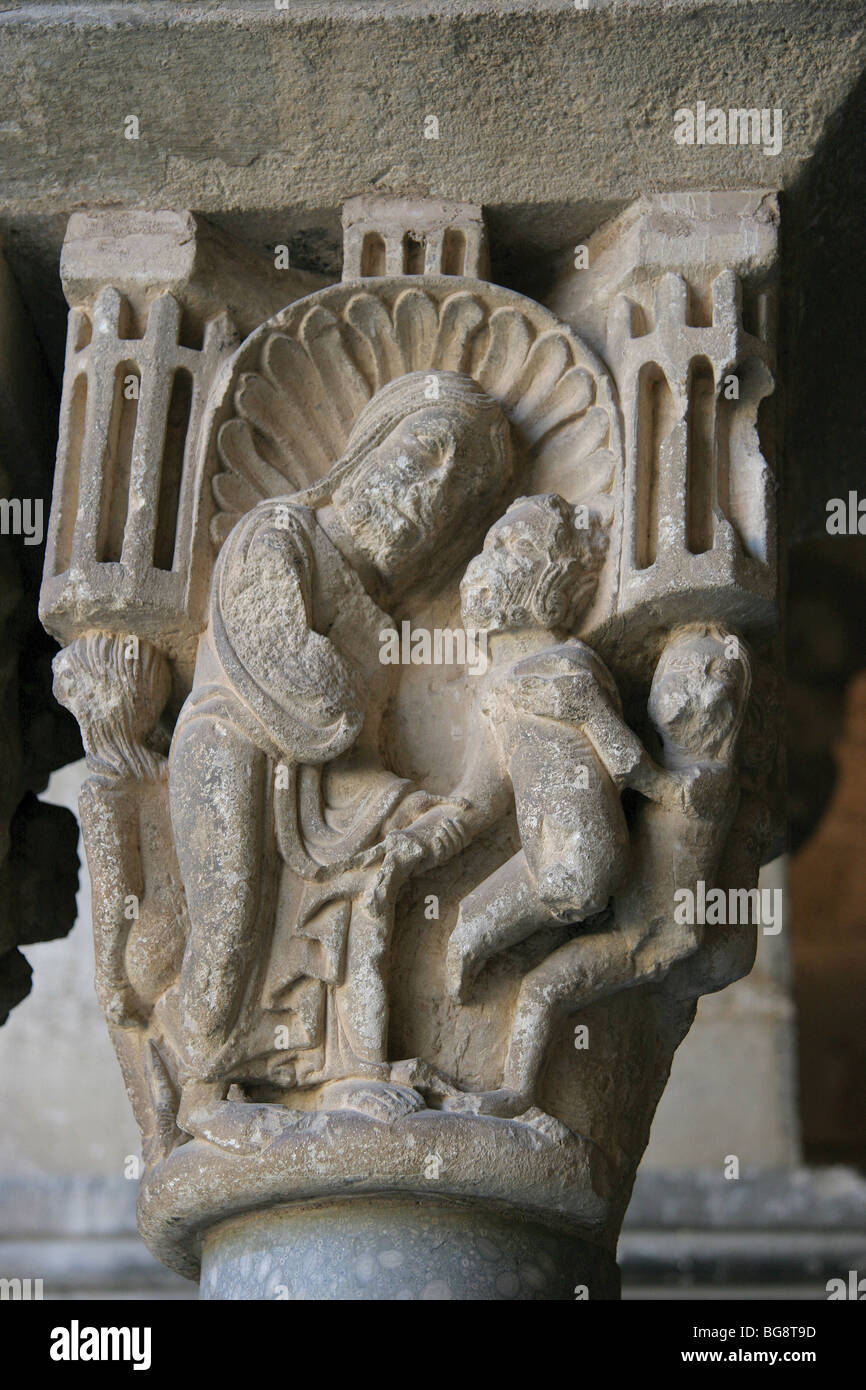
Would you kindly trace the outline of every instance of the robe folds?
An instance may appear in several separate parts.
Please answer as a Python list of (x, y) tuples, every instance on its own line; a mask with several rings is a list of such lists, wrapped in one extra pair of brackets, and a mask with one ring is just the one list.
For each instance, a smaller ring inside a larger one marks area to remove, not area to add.
[[(233, 1034), (220, 1056), (237, 1080), (320, 1081), (331, 1073), (325, 1056), (326, 1012), (329, 1054), (345, 1045), (332, 995), (341, 984), (353, 914), (358, 914), (359, 871), (348, 866), (353, 856), (382, 840), (389, 820), (414, 784), (382, 767), (378, 759), (378, 725), (394, 672), (380, 662), (380, 633), (394, 624), (367, 594), (356, 574), (319, 525), (314, 510), (282, 498), (261, 503), (236, 526), (223, 547), (214, 572), (210, 623), (200, 645), (192, 691), (180, 713), (173, 742), (199, 729), (212, 739), (216, 730), (245, 747), (253, 746), (267, 761), (260, 821), (263, 880), (275, 865), (277, 892), (263, 896), (254, 933), (260, 946)], [(276, 1026), (283, 1030), (280, 1051), (273, 1052)], [(238, 826), (240, 834), (256, 833), (256, 826)]]

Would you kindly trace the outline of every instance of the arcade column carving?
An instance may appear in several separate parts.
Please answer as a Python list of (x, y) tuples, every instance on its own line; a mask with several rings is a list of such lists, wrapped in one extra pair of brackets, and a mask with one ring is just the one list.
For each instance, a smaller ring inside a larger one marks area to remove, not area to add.
[(775, 481), (757, 423), (773, 384), (772, 306), (775, 222), (758, 201), (693, 200), (653, 261), (658, 208), (609, 229), (598, 262), (559, 283), (550, 307), (490, 281), (481, 210), (454, 203), (356, 199), (345, 207), (345, 276), (335, 285), (282, 281), (195, 221), (134, 213), (73, 222), (63, 272), (71, 309), (58, 464), (40, 612), (64, 648), (55, 660), (55, 694), (79, 719), (91, 772), (80, 816), (93, 881), (98, 989), (144, 1142), (139, 1227), (152, 1252), (217, 1298), (616, 1298), (615, 1241), (656, 1105), (699, 998), (748, 972), (755, 952), (755, 914), (737, 912), (775, 846), (777, 780), (772, 668), (776, 619)]

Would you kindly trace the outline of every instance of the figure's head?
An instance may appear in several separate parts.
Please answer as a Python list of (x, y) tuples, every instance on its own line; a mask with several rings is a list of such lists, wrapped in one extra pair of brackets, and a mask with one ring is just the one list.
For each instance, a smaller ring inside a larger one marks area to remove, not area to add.
[(732, 755), (744, 717), (751, 687), (751, 665), (745, 644), (721, 625), (709, 624), (691, 624), (676, 630), (663, 650), (654, 674), (648, 704), (649, 717), (668, 748), (695, 759), (726, 760)]
[(393, 380), (378, 391), (362, 410), (350, 435), (344, 455), (328, 476), (327, 491), (310, 489), (306, 500), (315, 502), (327, 496), (359, 551), (368, 559), (388, 588), (399, 582), (406, 588), (422, 576), (452, 568), (473, 542), (475, 529), (486, 524), (507, 495), (516, 467), (515, 443), (510, 425), (499, 404), (466, 375), (446, 371), (415, 372)]
[(153, 776), (158, 763), (145, 743), (154, 730), (170, 694), (171, 680), (168, 665), (162, 654), (149, 642), (126, 636), (95, 632), (76, 639), (53, 659), (53, 689), (55, 698), (77, 718), (89, 762), (102, 771)]
[(598, 517), (582, 512), (581, 519), (587, 519), (586, 527), (575, 526), (576, 510), (556, 494), (518, 498), (488, 532), (482, 552), (470, 562), (461, 584), (462, 616), (464, 625), (495, 632), (531, 626), (570, 632), (594, 594), (605, 551), (604, 527)]

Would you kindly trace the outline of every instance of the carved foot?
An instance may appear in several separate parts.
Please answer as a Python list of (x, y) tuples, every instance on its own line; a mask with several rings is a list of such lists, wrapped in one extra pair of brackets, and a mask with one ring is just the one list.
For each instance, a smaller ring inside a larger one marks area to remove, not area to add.
[(560, 1120), (536, 1107), (533, 1108), (518, 1116), (519, 1121), (528, 1124), (545, 1137), (555, 1142), (562, 1143), (574, 1138), (571, 1130)]
[(478, 972), (483, 962), (479, 962), (468, 953), (456, 934), (452, 937), (447, 949), (445, 967), (446, 989), (451, 997), (461, 1003), (465, 1003), (472, 992)]
[(505, 1087), (496, 1090), (483, 1092), (463, 1092), (444, 1101), (441, 1109), (453, 1112), (509, 1118), (517, 1117), (530, 1110), (530, 1098), (526, 1095)]
[(238, 1154), (249, 1154), (267, 1147), (288, 1130), (296, 1128), (306, 1116), (277, 1105), (230, 1100), (219, 1100), (208, 1105), (180, 1111), (179, 1122), (184, 1131), (195, 1138), (203, 1139), (219, 1147)]
[(145, 1164), (149, 1166), (167, 1157), (173, 1149), (188, 1141), (188, 1135), (178, 1125), (178, 1099), (174, 1085), (160, 1053), (154, 1042), (150, 1040), (147, 1044), (145, 1070), (153, 1106), (153, 1127), (149, 1131), (143, 1128), (143, 1156)]
[(391, 1066), (390, 1080), (402, 1086), (412, 1088), (422, 1094), (428, 1103), (440, 1103), (447, 1098), (461, 1096), (462, 1092), (432, 1065), (420, 1058), (411, 1058), (396, 1063)]
[(332, 1082), (323, 1088), (318, 1108), (328, 1110), (346, 1109), (355, 1111), (383, 1124), (389, 1124), (406, 1115), (425, 1108), (423, 1097), (410, 1086), (371, 1080), (352, 1079)]

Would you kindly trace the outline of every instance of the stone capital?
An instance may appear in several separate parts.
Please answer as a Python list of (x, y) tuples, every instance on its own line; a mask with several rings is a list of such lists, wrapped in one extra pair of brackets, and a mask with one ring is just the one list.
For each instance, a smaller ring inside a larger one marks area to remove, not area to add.
[(440, 199), (354, 198), (345, 206), (343, 279), (276, 278), (189, 214), (78, 214), (70, 224), (62, 271), (71, 310), (56, 484), (42, 597), (43, 622), (65, 645), (55, 662), (55, 694), (78, 718), (91, 771), (80, 812), (94, 889), (97, 985), (144, 1142), (140, 1227), (153, 1253), (216, 1297), (615, 1298), (617, 1234), (656, 1105), (699, 998), (749, 971), (758, 927), (747, 905), (777, 838), (776, 706), (772, 670), (777, 584), (773, 425), (776, 206), (767, 194), (688, 194), (643, 199), (590, 240), (588, 268), (568, 269), (542, 303), (490, 281), (481, 209)]

